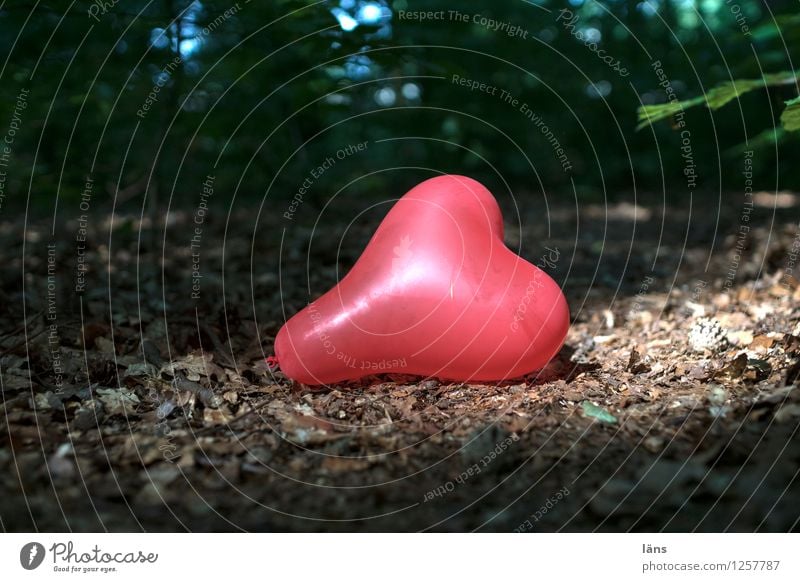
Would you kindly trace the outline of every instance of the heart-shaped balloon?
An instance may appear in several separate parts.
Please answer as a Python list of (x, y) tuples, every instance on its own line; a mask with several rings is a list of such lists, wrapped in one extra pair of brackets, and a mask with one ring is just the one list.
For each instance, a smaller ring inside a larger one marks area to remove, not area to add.
[(493, 195), (477, 181), (458, 175), (446, 175), (426, 180), (405, 194), (387, 214), (354, 267), (335, 287), (288, 320), (275, 339), (275, 354), (281, 369), (290, 378), (309, 385), (327, 384), (381, 372), (405, 373), (461, 381), (486, 381), (517, 377), (543, 367), (562, 347), (569, 325), (569, 309), (559, 286), (543, 271), (504, 246), (502, 214)]

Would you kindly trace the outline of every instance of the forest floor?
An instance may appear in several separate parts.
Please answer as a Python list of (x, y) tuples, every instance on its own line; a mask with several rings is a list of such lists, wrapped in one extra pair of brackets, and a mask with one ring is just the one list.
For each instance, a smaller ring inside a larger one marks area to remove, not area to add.
[[(313, 229), (298, 225), (283, 234), (278, 218), (233, 215), (226, 229), (224, 211), (209, 211), (199, 243), (201, 265), (191, 259), (192, 212), (167, 216), (166, 253), (136, 215), (90, 225), (85, 243), (76, 236), (82, 227), (76, 219), (61, 222), (52, 237), (50, 221), (0, 223), (0, 529), (10, 531), (797, 531), (800, 517), (800, 284), (789, 273), (800, 247), (800, 196), (756, 194), (753, 213), (715, 199), (663, 209), (658, 204), (550, 206), (550, 225), (537, 222), (542, 208), (521, 208), (522, 232), (509, 227), (507, 243), (534, 262), (543, 244), (558, 248), (561, 258), (551, 275), (564, 286), (574, 319), (563, 351), (542, 371), (501, 385), (456, 383), (387, 374), (318, 390), (295, 384), (263, 362), (286, 316), (334, 283), (338, 272), (351, 266), (376, 223), (349, 228), (352, 236), (337, 256), (336, 244), (309, 244)], [(316, 226), (314, 240), (340, 240), (348, 221)], [(192, 269), (202, 272), (199, 297), (192, 297)]]

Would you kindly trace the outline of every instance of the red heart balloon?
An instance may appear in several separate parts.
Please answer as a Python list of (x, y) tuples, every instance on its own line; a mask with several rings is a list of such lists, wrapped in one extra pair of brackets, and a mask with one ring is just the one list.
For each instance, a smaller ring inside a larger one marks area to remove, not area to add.
[(283, 372), (290, 378), (309, 385), (327, 384), (381, 372), (405, 373), (461, 381), (498, 380), (520, 376), (543, 367), (562, 347), (569, 325), (569, 309), (559, 286), (543, 271), (504, 246), (502, 214), (493, 195), (477, 181), (462, 176), (446, 175), (424, 181), (402, 197), (385, 217), (358, 261), (339, 284), (291, 318), (280, 330), (275, 341), (276, 357)]

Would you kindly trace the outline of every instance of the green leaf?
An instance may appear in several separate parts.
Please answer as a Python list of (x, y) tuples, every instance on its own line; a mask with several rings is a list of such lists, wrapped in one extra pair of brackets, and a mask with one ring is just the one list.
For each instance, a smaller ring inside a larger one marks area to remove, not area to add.
[(800, 130), (800, 96), (786, 102), (786, 108), (782, 114), (781, 119), (783, 127), (786, 131), (796, 131)]
[(781, 127), (767, 128), (755, 136), (748, 139), (748, 141), (740, 143), (724, 151), (724, 155), (729, 158), (738, 157), (746, 151), (751, 150), (759, 151), (767, 148), (773, 148), (783, 140), (787, 132)]
[(717, 109), (722, 107), (732, 100), (737, 98), (750, 91), (763, 86), (763, 81), (749, 80), (737, 80), (723, 83), (709, 90), (706, 96), (706, 105), (711, 109)]
[(605, 423), (612, 424), (617, 423), (617, 418), (605, 409), (594, 404), (587, 400), (582, 403), (584, 415), (588, 417), (593, 418)]
[(735, 80), (722, 83), (709, 90), (705, 95), (682, 101), (673, 101), (662, 104), (640, 106), (637, 111), (639, 123), (636, 130), (641, 129), (658, 121), (667, 118), (688, 108), (705, 103), (709, 109), (716, 110), (742, 95), (751, 91), (769, 86), (782, 85), (796, 82), (798, 74), (790, 71), (785, 71), (777, 73), (768, 74), (759, 79), (747, 79)]
[(793, 14), (791, 15), (784, 15), (776, 16), (767, 23), (757, 27), (752, 31), (753, 39), (759, 41), (766, 40), (787, 35), (793, 29), (800, 28), (800, 14)]
[(668, 118), (680, 112), (689, 107), (702, 103), (703, 101), (702, 97), (698, 97), (693, 99), (681, 101), (673, 101), (662, 104), (648, 105), (639, 107), (638, 112), (638, 119), (639, 123), (636, 129), (639, 130), (660, 120)]

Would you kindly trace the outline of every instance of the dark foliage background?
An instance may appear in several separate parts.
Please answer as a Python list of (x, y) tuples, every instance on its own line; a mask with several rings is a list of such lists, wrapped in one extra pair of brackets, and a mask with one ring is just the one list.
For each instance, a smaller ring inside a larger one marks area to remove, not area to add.
[[(63, 201), (75, 200), (89, 175), (109, 200), (118, 194), (117, 205), (162, 207), (196, 196), (206, 175), (213, 174), (226, 202), (246, 205), (266, 195), (282, 209), (312, 168), (345, 144), (370, 141), (369, 154), (338, 165), (308, 193), (307, 201), (323, 201), (354, 179), (375, 172), (347, 190), (357, 197), (397, 196), (428, 172), (392, 171), (397, 167), (421, 167), (470, 174), (487, 181), (490, 188), (572, 193), (571, 179), (582, 199), (612, 198), (635, 190), (667, 190), (669, 198), (685, 197), (680, 135), (667, 122), (636, 132), (636, 107), (667, 100), (650, 63), (659, 59), (679, 99), (701, 94), (719, 82), (797, 68), (797, 2), (636, 0), (505, 2), (459, 7), (468, 23), (449, 17), (454, 5), (443, 1), (251, 2), (156, 0), (144, 3), (72, 3), (67, 10), (53, 4), (10, 2), (0, 8), (0, 41), (4, 58), (0, 88), (0, 120), (10, 119), (20, 89), (31, 89), (23, 127), (14, 144), (5, 205), (31, 203), (48, 209), (55, 192)], [(797, 138), (776, 130), (783, 102), (797, 96), (796, 87), (789, 85), (751, 93), (716, 112), (700, 108), (686, 112), (698, 174), (698, 190), (717, 191), (739, 186), (737, 152), (745, 147), (758, 149), (754, 168), (759, 188), (797, 187), (792, 160), (798, 153)], [(526, 117), (496, 96), (472, 92), (451, 82), (453, 73), (506, 90), (539, 114), (569, 155), (573, 171), (564, 173), (546, 138)], [(623, 78), (570, 32), (579, 31), (627, 69)], [(525, 34), (511, 36), (472, 21), (475, 14), (520, 27)], [(444, 11), (444, 20), (414, 21), (400, 15), (407, 10)], [(137, 115), (161, 74), (164, 84), (146, 115)], [(574, 29), (567, 29), (565, 7), (578, 17)], [(166, 75), (162, 71), (178, 56), (178, 65)]]

